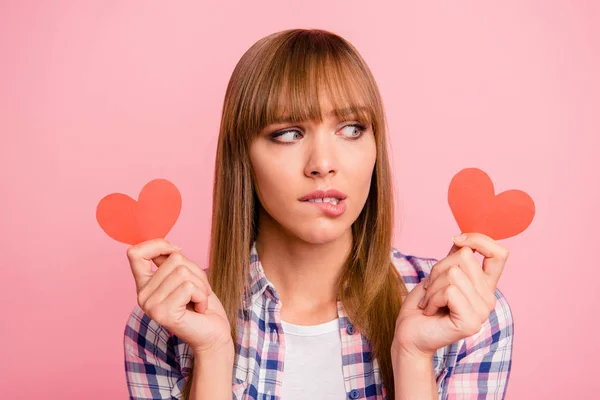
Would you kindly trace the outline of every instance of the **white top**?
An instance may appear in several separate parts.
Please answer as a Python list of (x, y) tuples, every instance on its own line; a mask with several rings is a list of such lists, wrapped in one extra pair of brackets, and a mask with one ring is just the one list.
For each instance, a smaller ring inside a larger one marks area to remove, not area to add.
[(347, 398), (342, 371), (342, 353), (339, 329), (339, 320), (336, 319), (319, 325), (305, 326), (296, 325), (281, 321), (285, 339), (285, 346), (284, 367), (281, 398), (287, 400), (313, 399), (330, 400), (338, 400)]

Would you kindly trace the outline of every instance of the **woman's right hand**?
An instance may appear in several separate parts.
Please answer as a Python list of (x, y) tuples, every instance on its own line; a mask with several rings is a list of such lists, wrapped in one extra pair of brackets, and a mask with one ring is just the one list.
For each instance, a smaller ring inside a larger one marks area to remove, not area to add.
[[(195, 354), (233, 350), (233, 346), (228, 319), (221, 303), (210, 287), (205, 271), (189, 260), (179, 250), (181, 249), (162, 239), (153, 239), (127, 248), (127, 255), (136, 284), (138, 303), (142, 310), (155, 321), (188, 344)], [(152, 261), (160, 268), (152, 272)]]

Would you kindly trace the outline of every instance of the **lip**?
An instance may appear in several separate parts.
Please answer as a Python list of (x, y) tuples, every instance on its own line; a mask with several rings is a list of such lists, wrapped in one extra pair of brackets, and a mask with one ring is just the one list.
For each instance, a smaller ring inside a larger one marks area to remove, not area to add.
[(340, 201), (346, 199), (347, 196), (343, 193), (334, 189), (327, 190), (315, 190), (305, 195), (298, 200), (303, 201), (307, 201), (312, 199), (325, 198), (336, 198)]
[[(333, 217), (339, 216), (345, 212), (346, 208), (346, 202), (345, 200), (347, 196), (345, 194), (334, 189), (330, 189), (328, 190), (316, 190), (307, 194), (299, 199), (300, 201), (305, 202), (320, 208), (326, 215)], [(336, 198), (339, 200), (337, 204), (334, 204), (326, 202), (322, 202), (318, 203), (314, 202), (309, 202), (309, 200), (316, 199), (321, 199), (324, 198)]]
[(320, 203), (305, 201), (305, 203), (318, 207), (327, 215), (333, 217), (337, 217), (341, 215), (345, 212), (346, 208), (346, 200), (339, 200), (338, 204), (334, 204), (326, 202), (320, 202)]

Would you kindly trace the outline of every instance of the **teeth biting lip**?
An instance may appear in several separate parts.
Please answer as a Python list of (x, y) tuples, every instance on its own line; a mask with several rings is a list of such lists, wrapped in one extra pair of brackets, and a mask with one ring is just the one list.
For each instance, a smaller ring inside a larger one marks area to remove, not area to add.
[(323, 202), (323, 199), (337, 199), (338, 203), (346, 198), (345, 194), (334, 189), (330, 189), (328, 190), (316, 190), (309, 193), (299, 199), (301, 201), (305, 202), (313, 200), (312, 202)]
[(306, 202), (315, 203), (329, 203), (335, 205), (340, 204), (338, 203), (342, 201), (342, 199), (330, 197), (328, 198), (321, 198), (306, 200)]
[(342, 215), (346, 209), (346, 202), (345, 198), (340, 198), (334, 197), (330, 196), (322, 198), (318, 197), (312, 199), (304, 200), (303, 202), (311, 204), (318, 209), (320, 209), (323, 214), (332, 217), (338, 217)]

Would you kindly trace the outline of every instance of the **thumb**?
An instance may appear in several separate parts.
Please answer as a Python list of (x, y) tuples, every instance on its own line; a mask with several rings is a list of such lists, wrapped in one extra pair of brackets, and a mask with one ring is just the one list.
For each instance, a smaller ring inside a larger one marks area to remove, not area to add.
[(209, 309), (213, 311), (215, 311), (222, 316), (226, 318), (227, 318), (227, 316), (225, 311), (221, 302), (215, 293), (211, 290), (211, 292), (208, 296), (207, 303), (207, 309)]
[(405, 298), (403, 302), (402, 307), (406, 307), (410, 309), (417, 309), (418, 305), (421, 300), (425, 295), (426, 291), (423, 287), (423, 281), (422, 281), (414, 287), (408, 294)]

